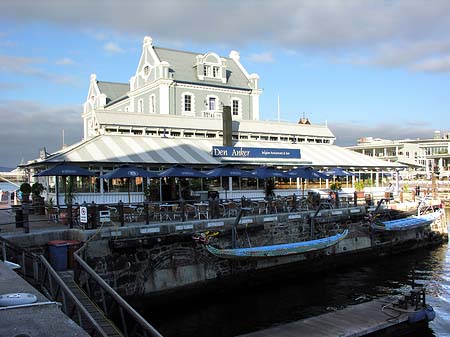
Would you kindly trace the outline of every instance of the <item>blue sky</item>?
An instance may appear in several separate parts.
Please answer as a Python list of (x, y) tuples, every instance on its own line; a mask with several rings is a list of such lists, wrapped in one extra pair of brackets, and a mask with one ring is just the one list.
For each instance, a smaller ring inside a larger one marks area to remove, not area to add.
[(241, 61), (249, 72), (259, 74), (263, 92), (260, 102), (261, 120), (277, 119), (277, 96), (280, 95), (281, 119), (295, 122), (304, 114), (315, 124), (327, 124), (336, 136), (338, 145), (354, 145), (359, 137), (369, 136), (392, 139), (431, 137), (434, 130), (449, 131), (450, 99), (448, 92), (450, 81), (450, 1), (366, 1), (362, 0), (278, 1), (261, 0), (220, 2), (201, 0), (132, 1), (42, 0), (5, 0), (0, 3), (0, 140), (0, 166), (14, 167), (21, 161), (37, 157), (40, 146), (52, 152), (61, 146), (61, 130), (65, 129), (65, 143), (70, 144), (81, 139), (81, 106), (86, 97), (90, 73), (96, 73), (99, 80), (125, 82), (133, 75), (139, 59), (143, 36), (152, 35), (154, 45), (203, 53), (213, 51), (226, 57), (232, 49), (240, 52)]

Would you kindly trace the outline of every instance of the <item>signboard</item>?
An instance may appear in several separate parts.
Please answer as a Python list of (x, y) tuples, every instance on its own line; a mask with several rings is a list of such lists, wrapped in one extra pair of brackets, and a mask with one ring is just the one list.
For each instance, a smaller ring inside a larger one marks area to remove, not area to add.
[(280, 159), (285, 158), (291, 158), (300, 159), (301, 157), (300, 149), (276, 148), (263, 148), (243, 147), (221, 146), (213, 146), (212, 151), (212, 156), (215, 157), (247, 158), (276, 158)]
[(80, 209), (80, 223), (86, 223), (88, 222), (87, 207), (83, 206), (81, 206)]

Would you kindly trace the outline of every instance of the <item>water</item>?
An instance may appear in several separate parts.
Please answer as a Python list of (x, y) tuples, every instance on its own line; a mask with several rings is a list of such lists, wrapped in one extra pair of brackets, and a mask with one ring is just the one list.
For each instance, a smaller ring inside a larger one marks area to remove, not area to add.
[(430, 326), (428, 334), (422, 336), (450, 337), (450, 247), (446, 244), (432, 250), (421, 250), (399, 256), (382, 259), (377, 261), (317, 275), (313, 277), (301, 274), (289, 281), (282, 281), (249, 290), (236, 289), (224, 295), (216, 294), (200, 296), (196, 299), (187, 301), (172, 301), (168, 303), (145, 301), (135, 304), (139, 310), (165, 337), (180, 336), (228, 337), (250, 332), (320, 314), (373, 298), (400, 293), (407, 289), (410, 283), (412, 270), (414, 270), (417, 282), (427, 284), (427, 302), (433, 306), (437, 316)]
[(19, 187), (10, 183), (6, 182), (4, 182), (0, 181), (0, 190), (5, 191), (13, 191), (18, 189)]

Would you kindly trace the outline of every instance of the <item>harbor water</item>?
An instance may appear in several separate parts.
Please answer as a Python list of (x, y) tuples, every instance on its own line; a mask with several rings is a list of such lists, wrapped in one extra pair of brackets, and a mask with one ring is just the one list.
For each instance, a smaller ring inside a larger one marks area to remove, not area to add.
[(224, 293), (210, 294), (187, 300), (180, 295), (178, 300), (167, 302), (141, 299), (132, 304), (166, 337), (184, 336), (223, 337), (234, 336), (324, 313), (375, 298), (404, 292), (409, 287), (413, 274), (417, 283), (426, 284), (428, 303), (432, 305), (437, 315), (436, 319), (430, 323), (430, 329), (426, 337), (450, 337), (450, 251), (448, 243), (431, 250), (423, 249), (399, 256), (384, 258), (361, 265), (357, 265), (314, 275), (298, 274), (289, 279), (274, 280), (271, 284), (254, 288), (236, 289)]

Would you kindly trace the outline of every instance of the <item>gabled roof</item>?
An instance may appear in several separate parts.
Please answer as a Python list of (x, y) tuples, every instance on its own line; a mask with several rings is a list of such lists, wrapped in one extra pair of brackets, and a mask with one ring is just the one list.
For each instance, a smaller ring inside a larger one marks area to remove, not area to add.
[(130, 88), (129, 84), (125, 83), (109, 82), (101, 81), (97, 81), (98, 89), (99, 87), (100, 92), (106, 95), (107, 97), (107, 103), (114, 101), (119, 98), (126, 96)]
[(192, 83), (204, 85), (212, 85), (231, 88), (250, 90), (249, 82), (246, 76), (232, 58), (221, 57), (227, 60), (227, 82), (225, 83), (209, 80), (199, 80), (197, 77), (197, 73), (195, 68), (196, 62), (196, 56), (202, 53), (196, 53), (163, 48), (157, 47), (153, 47), (160, 60), (168, 62), (175, 81)]

